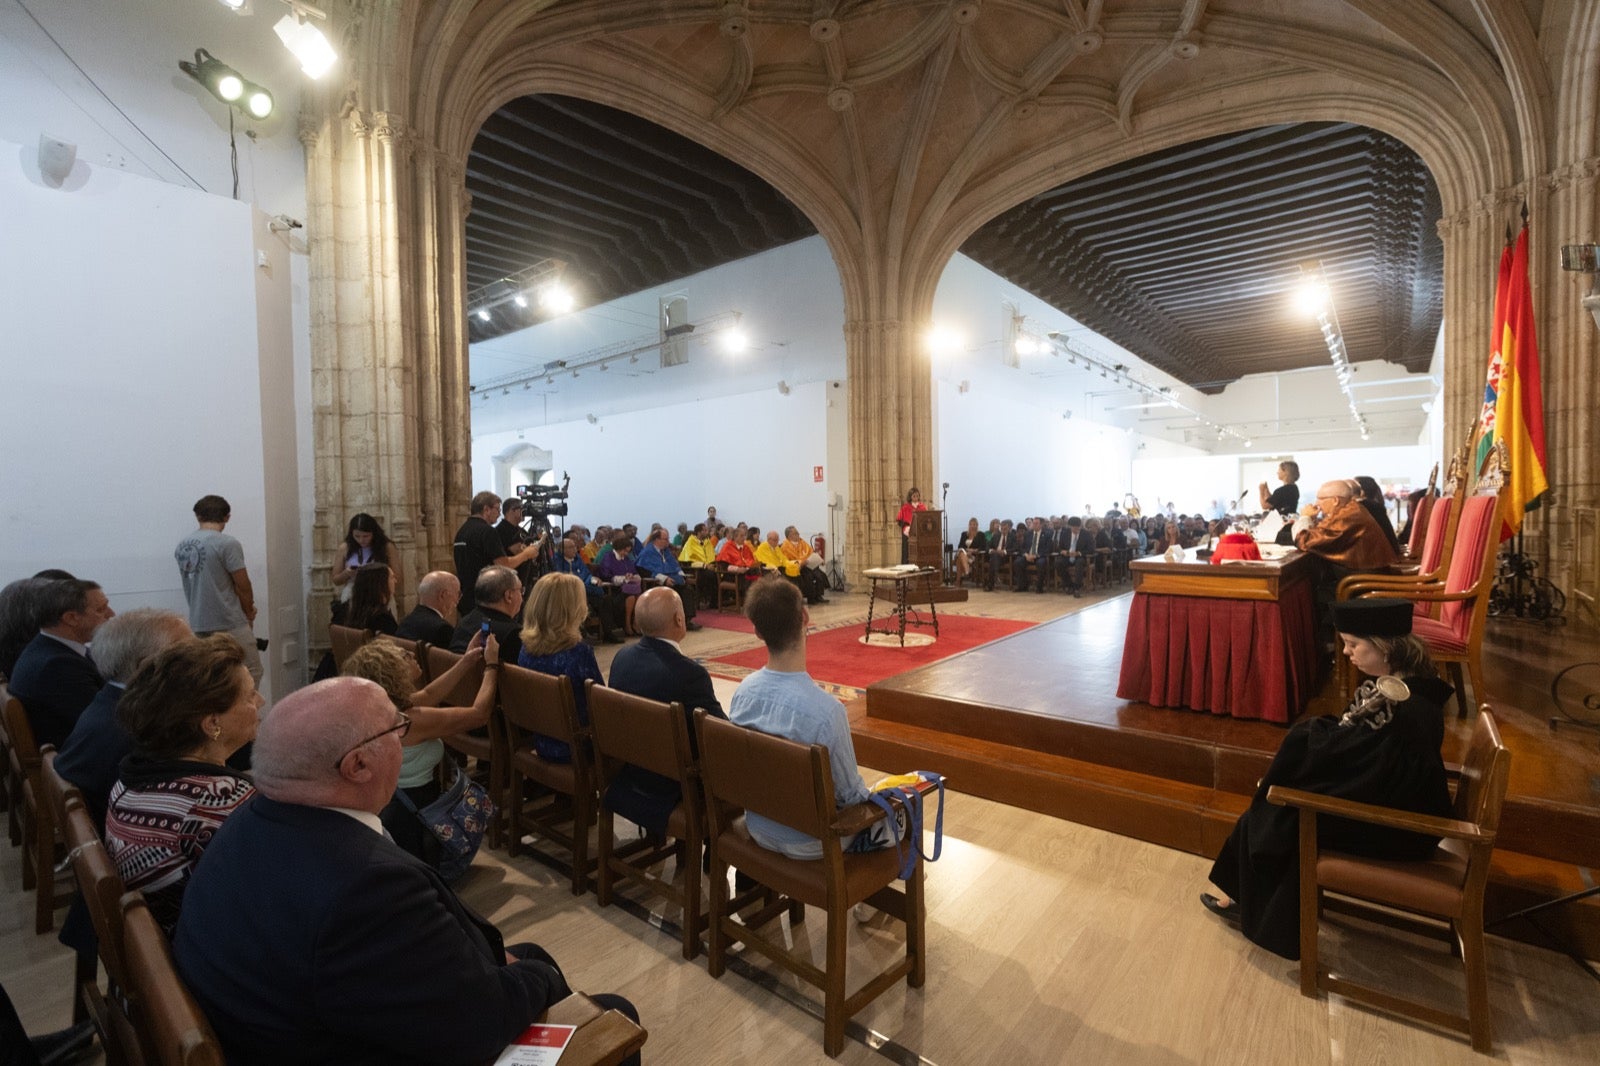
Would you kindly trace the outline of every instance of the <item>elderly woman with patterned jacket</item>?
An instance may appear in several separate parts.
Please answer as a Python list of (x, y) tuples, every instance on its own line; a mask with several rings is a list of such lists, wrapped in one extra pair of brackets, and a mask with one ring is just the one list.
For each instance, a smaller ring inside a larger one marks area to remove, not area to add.
[[(1336, 602), (1333, 619), (1347, 657), (1367, 679), (1341, 717), (1312, 717), (1292, 727), (1210, 872), (1210, 880), (1223, 894), (1200, 896), (1205, 907), (1238, 926), (1249, 940), (1289, 960), (1299, 957), (1298, 813), (1292, 808), (1267, 803), (1268, 788), (1278, 785), (1434, 816), (1448, 817), (1452, 810), (1442, 758), (1443, 707), (1453, 690), (1439, 679), (1425, 645), (1411, 634), (1412, 604), (1403, 600), (1369, 599)], [(1320, 842), (1333, 850), (1385, 859), (1422, 859), (1434, 853), (1436, 838), (1324, 816), (1318, 826)]]
[(224, 633), (178, 641), (139, 668), (117, 706), (117, 718), (133, 737), (133, 752), (123, 760), (119, 781), (110, 794), (105, 826), (105, 846), (127, 889), (142, 889), (155, 920), (171, 935), (179, 916), (183, 894), (193, 870), (221, 824), (254, 794), (254, 786), (243, 773), (227, 766), (228, 759), (254, 738), (262, 704), (239, 644)]

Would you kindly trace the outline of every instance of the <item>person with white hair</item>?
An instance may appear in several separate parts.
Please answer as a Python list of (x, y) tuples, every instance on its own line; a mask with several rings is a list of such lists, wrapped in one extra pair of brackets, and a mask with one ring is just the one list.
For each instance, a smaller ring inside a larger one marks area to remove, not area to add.
[[(200, 1005), (234, 1066), (276, 1066), (280, 1063), (406, 1066), (465, 1066), (491, 1061), (530, 1024), (572, 990), (552, 956), (531, 943), (505, 947), (498, 929), (464, 905), (436, 872), (385, 837), (379, 815), (396, 789), (409, 720), (377, 683), (343, 676), (311, 685), (280, 700), (260, 728), (253, 757), (258, 795), (219, 830), (189, 886), (172, 948), (177, 969)], [(631, 1004), (618, 996), (594, 995), (595, 1002), (638, 1018)]]
[(133, 750), (134, 739), (118, 720), (115, 712), (125, 689), (141, 666), (170, 645), (193, 636), (187, 620), (176, 613), (154, 608), (136, 608), (108, 620), (96, 632), (94, 645), (95, 659), (105, 683), (77, 720), (58, 752), (55, 763), (56, 773), (80, 790), (97, 827), (103, 831), (108, 797), (118, 778), (119, 763)]

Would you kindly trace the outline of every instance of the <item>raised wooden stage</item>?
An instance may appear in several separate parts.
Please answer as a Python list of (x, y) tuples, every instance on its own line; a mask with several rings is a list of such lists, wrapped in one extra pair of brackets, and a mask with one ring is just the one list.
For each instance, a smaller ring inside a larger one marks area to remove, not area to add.
[[(1131, 596), (1122, 596), (873, 685), (850, 710), (857, 755), (862, 764), (889, 771), (929, 769), (946, 773), (953, 789), (1205, 856), (1215, 855), (1278, 746), (1287, 727), (1123, 701), (1115, 695)], [(1590, 869), (1600, 866), (1600, 740), (1587, 731), (1549, 731), (1539, 685), (1563, 665), (1593, 657), (1582, 632), (1547, 631), (1510, 622), (1490, 624), (1495, 651), (1486, 655), (1487, 681), (1504, 739), (1513, 752), (1512, 773), (1490, 901), (1491, 915), (1584, 887)], [(1547, 927), (1580, 939), (1591, 958), (1600, 957), (1600, 902), (1560, 909), (1545, 918)], [(1470, 721), (1447, 718), (1446, 760), (1459, 759), (1470, 731)], [(1304, 713), (1337, 713), (1343, 706), (1329, 679)]]

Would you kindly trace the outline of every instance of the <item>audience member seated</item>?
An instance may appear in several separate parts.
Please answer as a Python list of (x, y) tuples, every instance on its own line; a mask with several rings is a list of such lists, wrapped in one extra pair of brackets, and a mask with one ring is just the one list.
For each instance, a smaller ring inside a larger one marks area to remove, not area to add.
[[(299, 1064), (473, 1066), (493, 1060), (511, 1040), (571, 991), (561, 969), (546, 952), (528, 943), (505, 949), (497, 929), (465, 907), (436, 873), (384, 837), (379, 814), (394, 795), (401, 762), (404, 721), (376, 683), (340, 677), (304, 688), (279, 701), (263, 725), (255, 753), (260, 795), (222, 829), (191, 885), (172, 951), (177, 969), (214, 1028), (232, 1066)], [(596, 1002), (638, 1018), (628, 1002), (602, 994)]]
[[(551, 573), (536, 581), (526, 608), (517, 662), (520, 666), (543, 673), (567, 678), (572, 686), (577, 714), (581, 724), (588, 724), (585, 681), (590, 679), (605, 684), (592, 648), (581, 639), (580, 628), (588, 613), (588, 603), (581, 583), (571, 574)], [(552, 762), (570, 762), (571, 752), (567, 742), (535, 734), (535, 750), (540, 757)]]
[(755, 558), (753, 550), (746, 541), (746, 530), (742, 522), (739, 527), (735, 527), (726, 543), (719, 548), (717, 560), (726, 564), (729, 573), (740, 575), (752, 583), (762, 577), (762, 572)]
[(351, 593), (351, 583), (360, 567), (374, 563), (386, 564), (399, 575), (399, 554), (377, 520), (369, 514), (357, 513), (349, 522), (346, 536), (338, 553), (332, 572), (332, 583), (339, 591), (339, 601), (348, 603)]
[(990, 591), (994, 590), (997, 577), (1001, 572), (1010, 572), (1017, 538), (1011, 520), (991, 520), (991, 535), (987, 538), (989, 554), (985, 588)]
[(553, 562), (552, 572), (567, 573), (577, 577), (584, 585), (590, 611), (599, 623), (603, 639), (607, 643), (621, 643), (623, 638), (615, 632), (620, 623), (620, 601), (606, 598), (604, 584), (590, 572), (580, 553), (580, 547), (577, 537), (570, 536), (561, 542), (559, 552)]
[(1354, 478), (1359, 490), (1358, 497), (1363, 506), (1369, 511), (1390, 545), (1397, 558), (1402, 552), (1401, 545), (1388, 514), (1383, 491), (1378, 482), (1372, 477), (1363, 475)]
[(1094, 538), (1084, 530), (1082, 520), (1076, 515), (1068, 520), (1064, 530), (1054, 542), (1054, 564), (1058, 580), (1075, 597), (1081, 597), (1087, 562), (1094, 550)]
[(976, 563), (983, 558), (987, 547), (987, 539), (981, 530), (977, 517), (971, 517), (966, 528), (959, 536), (954, 557), (954, 563), (957, 587), (961, 587)]
[[(639, 599), (636, 616), (644, 639), (618, 651), (611, 666), (610, 687), (662, 703), (681, 702), (690, 727), (690, 742), (693, 747), (692, 711), (701, 707), (713, 716), (726, 719), (706, 668), (683, 654), (679, 646), (687, 631), (680, 601), (665, 588), (648, 589)], [(665, 837), (668, 818), (682, 798), (679, 782), (629, 764), (622, 769), (605, 797), (610, 808), (659, 839)]]
[(10, 694), (22, 701), (38, 747), (53, 745), (59, 747), (69, 735), (79, 715), (99, 691), (104, 682), (90, 656), (88, 645), (101, 624), (114, 614), (101, 587), (92, 581), (74, 579), (53, 581), (38, 591), (39, 629), (21, 653), (9, 678)]
[[(749, 590), (745, 612), (768, 651), (767, 665), (741, 681), (730, 703), (729, 718), (739, 725), (806, 744), (820, 744), (828, 749), (838, 808), (866, 801), (868, 792), (857, 765), (845, 706), (818, 687), (806, 670), (806, 629), (808, 617), (798, 588), (779, 578), (768, 576)], [(753, 813), (746, 814), (746, 826), (752, 838), (762, 846), (795, 859), (814, 860), (823, 857), (819, 840)], [(850, 839), (846, 851), (873, 850), (893, 842), (884, 822)]]
[[(407, 717), (407, 726), (400, 730), (403, 752), (396, 794), (380, 813), (382, 823), (397, 846), (435, 868), (439, 861), (439, 842), (416, 812), (430, 805), (453, 786), (455, 775), (464, 772), (452, 761), (445, 760), (446, 749), (442, 737), (486, 727), (495, 702), (500, 660), (498, 642), (492, 633), (486, 637), (480, 632), (450, 669), (421, 689), (415, 687), (423, 671), (415, 656), (388, 641), (372, 641), (356, 650), (346, 662), (342, 674), (371, 681), (381, 686), (396, 710)], [(484, 666), (481, 683), (471, 706), (461, 707), (441, 705), (459, 682), (480, 664)], [(412, 803), (410, 808), (398, 798), (401, 792)], [(448, 780), (441, 780), (441, 770), (448, 773)]]
[(1402, 526), (1396, 533), (1397, 544), (1404, 546), (1409, 544), (1413, 525), (1418, 515), (1421, 503), (1428, 493), (1428, 489), (1424, 488), (1413, 490), (1408, 494), (1405, 520)]
[(432, 571), (424, 576), (418, 587), (418, 604), (399, 624), (395, 632), (397, 637), (447, 648), (451, 643), (460, 595), (459, 581), (454, 574), (446, 571)]
[(682, 550), (690, 534), (689, 525), (685, 522), (680, 522), (677, 527), (677, 531), (671, 539), (671, 546), (676, 551)]
[(678, 555), (680, 563), (692, 568), (709, 566), (716, 558), (715, 534), (710, 533), (706, 523), (698, 523), (685, 541)]
[(522, 584), (514, 570), (496, 565), (485, 568), (480, 574), (474, 590), (475, 608), (460, 619), (453, 632), (449, 647), (452, 652), (464, 653), (486, 623), (499, 644), (501, 661), (514, 661), (515, 649), (519, 646), (521, 626), (519, 617), (523, 604)]
[[(1359, 673), (1374, 679), (1363, 683), (1341, 717), (1315, 716), (1293, 725), (1209, 873), (1222, 895), (1200, 897), (1207, 908), (1238, 925), (1249, 940), (1285, 958), (1299, 958), (1298, 811), (1266, 801), (1268, 789), (1277, 785), (1439, 817), (1453, 816), (1441, 751), (1444, 734), (1443, 709), (1453, 690), (1439, 679), (1423, 641), (1411, 635), (1412, 606), (1404, 600), (1365, 599), (1334, 603), (1334, 622), (1346, 655)], [(1323, 815), (1318, 818), (1318, 841), (1323, 849), (1392, 860), (1421, 860), (1432, 854), (1439, 839)]]
[(1013, 579), (1013, 591), (1022, 591), (1026, 582), (1026, 568), (1029, 563), (1036, 565), (1035, 592), (1043, 593), (1046, 574), (1050, 566), (1050, 557), (1054, 550), (1051, 534), (1043, 528), (1043, 519), (1031, 516), (1026, 521), (1027, 527), (1018, 539), (1018, 545), (1012, 559)]
[(822, 558), (814, 552), (810, 543), (803, 539), (794, 525), (785, 528), (781, 549), (785, 557), (799, 566), (799, 579), (802, 592), (808, 602), (814, 605), (826, 602), (827, 580), (821, 571)]
[(632, 539), (627, 533), (620, 533), (612, 540), (610, 552), (602, 556), (598, 565), (598, 575), (603, 585), (610, 585), (621, 598), (623, 627), (626, 636), (638, 636), (633, 619), (637, 599), (642, 589), (636, 563), (632, 557)]
[(32, 577), (10, 582), (0, 593), (0, 676), (11, 678), (18, 659), (26, 647), (38, 634), (41, 624), (39, 616), (41, 593), (54, 580), (71, 580), (71, 575), (59, 578), (52, 575), (68, 573), (64, 571), (42, 571)]
[(226, 765), (227, 759), (255, 737), (262, 702), (237, 641), (224, 633), (176, 642), (143, 666), (131, 681), (118, 706), (117, 715), (134, 740), (134, 749), (122, 764), (120, 780), (111, 792), (105, 825), (105, 846), (127, 889), (144, 891), (152, 915), (170, 936), (179, 915), (187, 884), (218, 828), (254, 794), (252, 783)]
[[(663, 528), (656, 528), (637, 556), (636, 565), (641, 575), (659, 585), (669, 587), (678, 595), (689, 632), (702, 628), (694, 619), (698, 605), (698, 592), (694, 586), (689, 585), (688, 580)], [(636, 626), (643, 633), (643, 627), (638, 623), (636, 605)]]
[(350, 599), (340, 624), (357, 629), (392, 635), (396, 633), (398, 626), (391, 609), (395, 587), (395, 574), (386, 564), (372, 563), (358, 568), (351, 584)]
[(60, 776), (80, 790), (97, 828), (103, 831), (110, 793), (117, 782), (121, 761), (134, 750), (134, 739), (117, 718), (117, 707), (128, 684), (147, 661), (174, 643), (193, 637), (186, 618), (175, 613), (151, 608), (137, 608), (110, 619), (96, 633), (95, 646), (99, 667), (107, 681), (80, 716), (58, 752), (54, 767)]

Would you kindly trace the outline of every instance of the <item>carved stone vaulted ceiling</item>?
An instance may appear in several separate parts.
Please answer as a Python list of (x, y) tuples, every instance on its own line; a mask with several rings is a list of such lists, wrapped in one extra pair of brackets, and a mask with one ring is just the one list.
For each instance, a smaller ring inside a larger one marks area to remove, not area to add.
[[(1314, 323), (1291, 312), (1290, 295), (1302, 263), (1322, 263), (1352, 361), (1386, 359), (1419, 373), (1429, 366), (1442, 311), (1442, 249), (1434, 227), (1440, 213), (1438, 189), (1418, 155), (1386, 133), (1343, 123), (1302, 123), (1255, 129), (1169, 148), (1079, 178), (1020, 203), (977, 229), (960, 251), (1196, 389), (1213, 393), (1241, 375), (1328, 365), (1328, 352)], [(470, 303), (491, 305), (491, 320), (468, 319), (473, 342), (539, 322), (541, 310), (505, 301), (506, 280), (548, 260), (558, 260), (584, 305), (598, 304), (809, 236), (816, 228), (781, 193), (751, 172), (699, 144), (636, 116), (584, 100), (548, 95), (515, 99), (487, 120), (473, 146), (466, 177), (472, 204), (466, 227)]]

